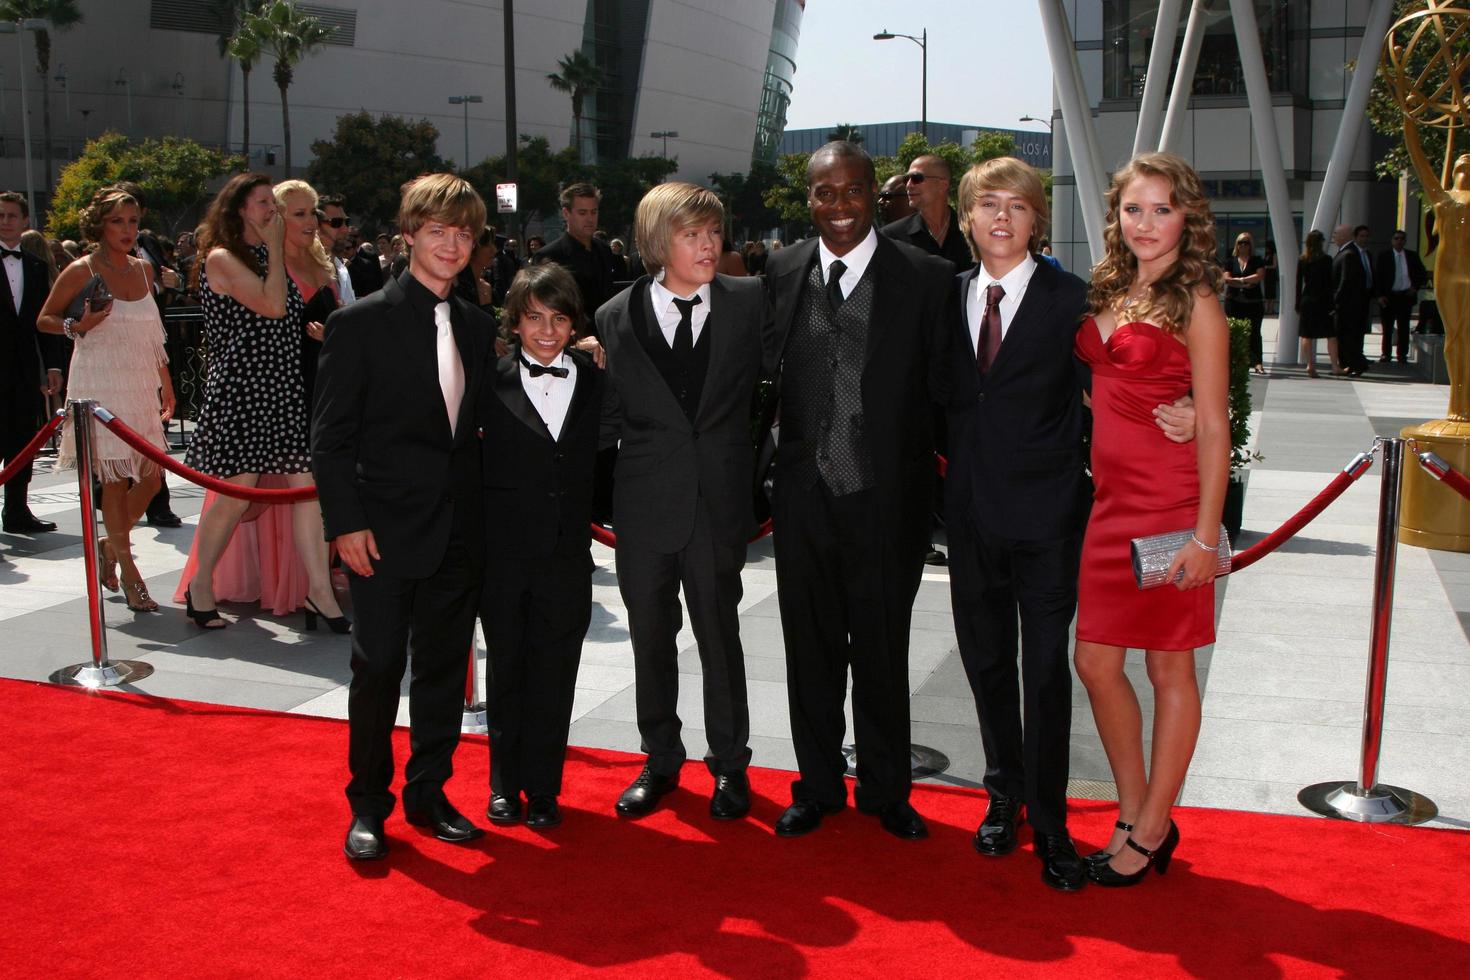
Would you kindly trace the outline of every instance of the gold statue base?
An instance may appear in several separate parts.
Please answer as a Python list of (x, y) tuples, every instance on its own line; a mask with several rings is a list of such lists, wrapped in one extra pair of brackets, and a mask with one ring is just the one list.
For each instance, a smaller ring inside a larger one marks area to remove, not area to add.
[[(1404, 466), (1403, 495), (1400, 516), (1400, 541), (1404, 544), (1445, 551), (1470, 552), (1470, 501), (1436, 479), (1421, 467), (1416, 459), (1406, 459)], [(1434, 452), (1462, 474), (1470, 475), (1470, 421), (1442, 419), (1405, 427), (1401, 437), (1418, 445), (1407, 447), (1411, 453)]]

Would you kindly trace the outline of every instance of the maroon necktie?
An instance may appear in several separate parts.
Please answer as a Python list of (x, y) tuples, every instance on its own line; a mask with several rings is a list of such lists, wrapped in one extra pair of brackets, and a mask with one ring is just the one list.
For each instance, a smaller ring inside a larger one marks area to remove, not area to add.
[(994, 360), (1001, 344), (1002, 328), (999, 304), (1004, 295), (1004, 288), (998, 283), (993, 283), (986, 290), (986, 305), (982, 319), (977, 350), (977, 363), (980, 373), (987, 373)]

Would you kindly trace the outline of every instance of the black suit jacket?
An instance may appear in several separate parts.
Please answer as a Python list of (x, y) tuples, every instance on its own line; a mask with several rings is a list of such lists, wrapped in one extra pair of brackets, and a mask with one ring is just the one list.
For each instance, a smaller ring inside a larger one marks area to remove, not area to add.
[(366, 244), (359, 248), (350, 261), (346, 263), (355, 298), (360, 299), (383, 288), (385, 279), (376, 249)]
[(1343, 246), (1333, 258), (1333, 298), (1335, 312), (1340, 322), (1361, 320), (1367, 317), (1370, 294), (1359, 250), (1353, 241)]
[(452, 321), (466, 381), (457, 424), (452, 436), (438, 379), (436, 336), (431, 312), (422, 313), (405, 292), (412, 275), (406, 272), (401, 280), (389, 280), (382, 290), (330, 315), (318, 367), (312, 435), (313, 465), (327, 538), (371, 528), (381, 556), (376, 569), (398, 578), (424, 578), (436, 571), (444, 556), (451, 532), (481, 534), (480, 464), (476, 424), (476, 397), (495, 326), (486, 315), (451, 294)]
[(519, 347), (514, 345), (510, 353), (498, 360), (493, 371), (485, 372), (478, 404), (482, 433), (482, 477), (489, 555), (494, 558), (528, 558), (588, 554), (595, 471), (605, 377), (586, 353), (569, 349), (566, 354), (576, 362), (577, 374), (572, 399), (559, 436), (555, 439), (525, 393), (521, 378)]
[[(902, 540), (927, 537), (935, 475), (933, 406), (947, 404), (951, 369), (949, 356), (954, 316), (953, 264), (880, 234), (874, 256), (875, 300), (868, 336), (867, 360), (862, 375), (862, 401), (869, 448), (874, 466), (880, 512), (891, 515), (890, 529)], [(795, 314), (818, 243), (814, 237), (770, 254), (765, 272), (772, 317), (765, 344), (766, 371), (777, 375)], [(783, 457), (795, 458), (815, 435), (801, 432), (785, 418), (777, 451), (775, 493), (787, 492), (780, 477)]]
[(989, 371), (983, 376), (978, 372), (968, 317), (967, 294), (982, 269), (978, 267), (957, 276), (953, 288), (959, 313), (953, 338), (952, 392), (949, 410), (950, 454), (945, 488), (947, 512), (958, 514), (970, 506), (977, 527), (998, 537), (1014, 540), (1056, 540), (1081, 532), (1092, 487), (1086, 476), (1085, 420), (1082, 393), (1088, 374), (1073, 352), (1076, 335), (1086, 304), (1086, 285), (1078, 277), (1039, 262)]
[(974, 258), (953, 207), (949, 208), (950, 220), (944, 243), (936, 243), (924, 223), (922, 215), (917, 212), (882, 227), (881, 234), (912, 245), (917, 248), (950, 261), (960, 273), (975, 266)]
[(751, 433), (752, 402), (761, 366), (761, 333), (765, 318), (764, 300), (758, 280), (717, 275), (711, 286), (710, 311), (699, 343), (710, 343), (708, 366), (698, 409), (691, 421), (642, 344), (630, 305), (634, 296), (643, 297), (642, 320), (657, 327), (646, 276), (625, 289), (596, 312), (597, 331), (607, 352), (608, 387), (603, 406), (603, 445), (621, 440), (615, 472), (613, 515), (619, 539), (665, 555), (682, 550), (690, 540), (700, 498), (709, 509), (713, 533), (722, 544), (742, 547), (756, 529), (753, 513), (754, 445)]
[(593, 320), (593, 314), (617, 292), (615, 283), (624, 278), (609, 245), (597, 238), (592, 239), (590, 245), (585, 247), (569, 235), (565, 233), (536, 252), (532, 258), (532, 264), (551, 262), (564, 266), (573, 274), (583, 298), (583, 306), (589, 322)]
[(36, 320), (49, 292), (48, 270), (45, 264), (28, 253), (21, 256), (23, 283), (23, 293), (18, 313), (10, 290), (8, 278), (0, 271), (0, 392), (9, 402), (19, 398), (27, 404), (39, 398), (39, 387), (45, 380), (45, 368), (62, 368), (51, 345), (42, 343), (36, 327)]
[[(1396, 274), (1396, 265), (1392, 248), (1380, 253), (1374, 263), (1374, 286), (1377, 295), (1386, 296), (1390, 294)], [(1406, 263), (1412, 290), (1422, 289), (1427, 280), (1427, 272), (1417, 252), (1413, 250), (1404, 249)]]

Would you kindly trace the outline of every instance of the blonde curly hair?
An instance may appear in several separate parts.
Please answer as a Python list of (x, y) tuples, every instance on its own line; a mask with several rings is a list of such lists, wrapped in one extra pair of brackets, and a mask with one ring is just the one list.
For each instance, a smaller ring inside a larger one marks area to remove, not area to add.
[(1093, 268), (1088, 300), (1092, 315), (1117, 306), (1134, 283), (1139, 263), (1124, 241), (1120, 221), (1121, 192), (1133, 179), (1158, 176), (1169, 183), (1171, 205), (1184, 212), (1185, 222), (1174, 265), (1152, 284), (1134, 316), (1149, 313), (1165, 331), (1178, 335), (1188, 325), (1197, 295), (1218, 292), (1224, 277), (1216, 259), (1215, 226), (1210, 204), (1195, 170), (1179, 156), (1163, 153), (1146, 153), (1135, 157), (1113, 176), (1107, 199), (1104, 258)]

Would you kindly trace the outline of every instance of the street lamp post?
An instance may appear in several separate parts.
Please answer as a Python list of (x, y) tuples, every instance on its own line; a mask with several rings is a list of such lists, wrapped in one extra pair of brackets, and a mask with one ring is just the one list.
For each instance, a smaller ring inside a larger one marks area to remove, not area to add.
[(1053, 123), (1048, 119), (1041, 118), (1028, 115), (1024, 115), (1018, 118), (1020, 122), (1029, 122), (1040, 123), (1046, 125), (1049, 131), (1054, 131)]
[(911, 35), (891, 33), (885, 30), (873, 35), (873, 39), (881, 41), (897, 38), (906, 38), (919, 45), (921, 50), (921, 132), (927, 142), (928, 135), (927, 130), (927, 27), (921, 31), (921, 36), (917, 37)]
[(468, 116), (468, 108), (470, 104), (479, 104), (484, 101), (481, 95), (458, 95), (448, 97), (448, 103), (452, 105), (463, 105), (464, 117), (464, 160), (461, 170), (469, 169)]
[(20, 79), (20, 112), (22, 123), (22, 133), (24, 148), (24, 167), (26, 184), (27, 208), (31, 214), (36, 215), (33, 172), (32, 173), (32, 152), (29, 122), (26, 77), (28, 73), (24, 68), (23, 32), (28, 30), (34, 32), (44, 30), (46, 22), (40, 19), (27, 19), (3, 23), (0, 23), (0, 33), (15, 33), (17, 37), (17, 66)]
[(680, 134), (676, 131), (667, 130), (663, 131), (656, 131), (649, 134), (651, 138), (663, 140), (663, 146), (662, 157), (667, 160), (668, 159), (667, 146), (667, 142), (669, 138), (678, 138)]
[(126, 112), (129, 134), (133, 131), (133, 117), (131, 97), (131, 82), (126, 68), (120, 68), (116, 79), (113, 84), (124, 89), (126, 104)]

